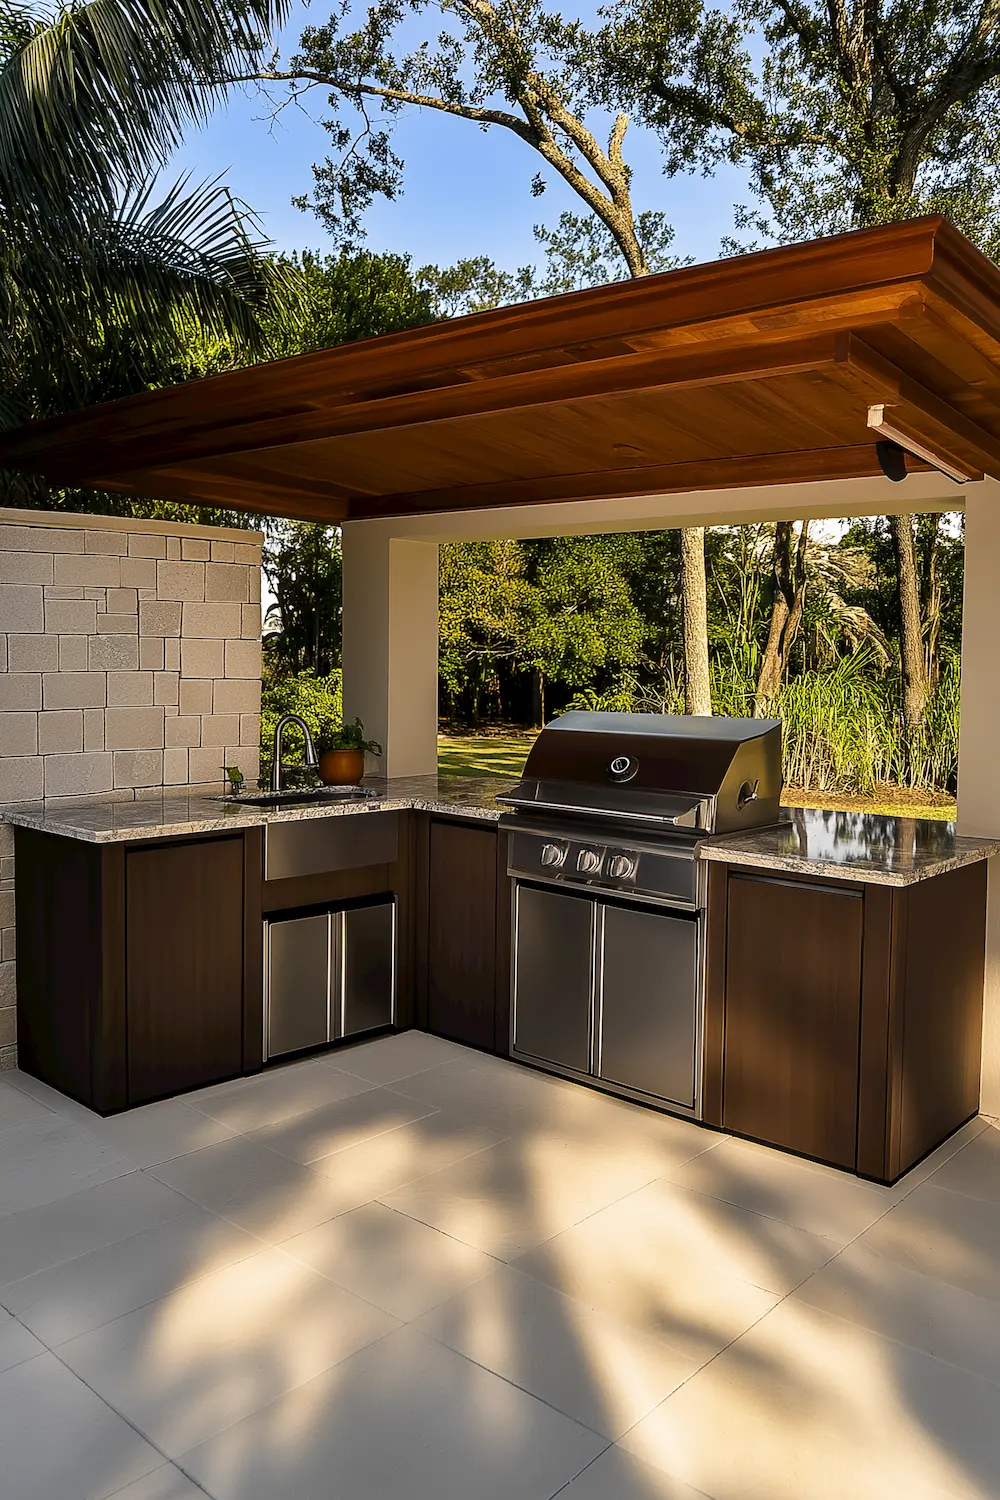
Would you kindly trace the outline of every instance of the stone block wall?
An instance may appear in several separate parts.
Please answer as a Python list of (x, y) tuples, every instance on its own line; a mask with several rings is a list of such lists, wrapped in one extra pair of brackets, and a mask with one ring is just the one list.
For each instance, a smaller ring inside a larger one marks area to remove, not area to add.
[[(262, 536), (256, 532), (56, 513), (0, 510), (0, 802), (149, 798), (188, 788), (222, 790), (225, 765), (237, 764), (252, 781), (259, 767), (261, 646), (260, 571)], [(0, 1069), (15, 1062), (14, 869), (11, 828), (0, 824)]]

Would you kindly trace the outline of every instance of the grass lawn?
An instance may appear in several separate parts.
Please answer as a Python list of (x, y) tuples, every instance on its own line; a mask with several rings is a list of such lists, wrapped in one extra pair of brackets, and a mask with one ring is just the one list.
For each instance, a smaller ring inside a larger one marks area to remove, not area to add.
[[(537, 731), (460, 736), (439, 735), (439, 769), (443, 772), (472, 775), (493, 774), (518, 778)], [(781, 799), (784, 805), (809, 806), (943, 820), (955, 818), (955, 801), (945, 795), (911, 791), (901, 788), (886, 787), (869, 797), (858, 797), (827, 792), (806, 792), (787, 787)]]

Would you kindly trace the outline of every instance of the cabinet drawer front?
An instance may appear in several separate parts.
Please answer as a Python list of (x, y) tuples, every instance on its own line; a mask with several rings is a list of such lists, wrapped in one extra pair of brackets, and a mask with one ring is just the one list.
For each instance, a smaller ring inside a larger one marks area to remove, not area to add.
[(329, 1038), (330, 1016), (330, 917), (324, 914), (267, 923), (266, 1046), (266, 1057), (271, 1058), (325, 1043)]
[(265, 829), (264, 860), (264, 880), (271, 881), (393, 863), (398, 857), (398, 814), (393, 812), (336, 815), (268, 825)]
[(854, 892), (761, 877), (729, 876), (728, 894), (723, 1125), (728, 1129), (851, 1169), (856, 1158), (863, 918), (863, 899)]
[(346, 1037), (393, 1024), (395, 991), (395, 902), (389, 901), (349, 909), (338, 915), (337, 923), (340, 952), (340, 1035)]
[(590, 1071), (591, 1059), (593, 950), (595, 905), (588, 899), (527, 886), (517, 887), (515, 924), (514, 1049), (534, 1058), (586, 1073)]
[(602, 1079), (690, 1108), (694, 1107), (697, 1030), (699, 924), (697, 919), (670, 917), (663, 913), (608, 906), (602, 909), (600, 1024), (597, 1073)]

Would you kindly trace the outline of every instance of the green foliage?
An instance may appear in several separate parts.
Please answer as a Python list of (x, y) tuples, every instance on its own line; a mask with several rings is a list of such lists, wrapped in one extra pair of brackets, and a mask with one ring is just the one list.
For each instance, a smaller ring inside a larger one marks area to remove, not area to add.
[(318, 750), (356, 750), (365, 754), (382, 755), (382, 747), (377, 741), (365, 738), (364, 727), (359, 717), (351, 721), (338, 722), (334, 720), (329, 721), (321, 727), (316, 744)]
[(668, 172), (691, 171), (727, 161), (745, 168), (763, 211), (743, 210), (741, 223), (770, 239), (785, 241), (933, 212), (944, 213), (992, 254), (999, 248), (997, 187), (1000, 158), (1000, 53), (997, 46), (1000, 13), (992, 0), (937, 0), (933, 5), (914, 0), (738, 0), (724, 9), (712, 9), (694, 0), (613, 0), (599, 34), (580, 37), (579, 65), (589, 71), (594, 102), (631, 106), (662, 138)]
[(264, 648), (275, 665), (284, 672), (294, 674), (308, 672), (323, 678), (340, 665), (340, 650), (342, 593), (342, 563), (339, 531), (332, 527), (315, 524), (280, 521), (271, 524), (263, 555), (263, 569), (276, 601), (264, 623)]
[(275, 728), (281, 717), (288, 713), (298, 714), (305, 722), (316, 740), (329, 731), (329, 725), (340, 725), (343, 717), (341, 672), (337, 670), (322, 678), (309, 671), (291, 675), (278, 673), (266, 659), (262, 680), (261, 731), (262, 759), (270, 761)]

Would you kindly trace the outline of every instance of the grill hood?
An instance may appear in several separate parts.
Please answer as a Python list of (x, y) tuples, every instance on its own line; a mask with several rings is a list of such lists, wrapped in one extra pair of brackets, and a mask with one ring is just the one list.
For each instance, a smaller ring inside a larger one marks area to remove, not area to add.
[(773, 720), (621, 713), (568, 712), (543, 728), (528, 756), (521, 783), (500, 800), (520, 811), (551, 811), (717, 833), (736, 831), (777, 822), (781, 783), (781, 726)]

